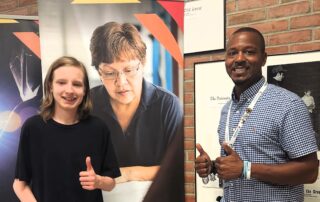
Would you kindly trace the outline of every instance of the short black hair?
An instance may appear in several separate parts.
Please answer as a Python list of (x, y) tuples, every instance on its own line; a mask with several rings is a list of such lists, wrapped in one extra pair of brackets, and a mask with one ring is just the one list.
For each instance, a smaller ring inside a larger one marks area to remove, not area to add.
[(250, 27), (243, 27), (241, 28), (240, 28), (234, 32), (233, 31), (232, 36), (238, 33), (245, 32), (249, 32), (257, 34), (259, 40), (261, 45), (261, 50), (264, 54), (265, 52), (265, 41), (264, 37), (261, 32), (254, 28)]

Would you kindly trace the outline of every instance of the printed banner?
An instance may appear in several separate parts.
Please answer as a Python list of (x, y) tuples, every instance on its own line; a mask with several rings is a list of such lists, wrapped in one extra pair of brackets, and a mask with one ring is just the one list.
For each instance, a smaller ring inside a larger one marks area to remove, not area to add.
[[(139, 31), (142, 38), (147, 47), (147, 51), (146, 62), (143, 68), (144, 78), (150, 82), (178, 94), (177, 83), (182, 77), (179, 72), (183, 66), (183, 54), (181, 48), (182, 38), (181, 27), (183, 20), (183, 2), (169, 1), (152, 1), (148, 0), (134, 1), (71, 1), (66, 0), (56, 1), (39, 0), (39, 10), (41, 42), (43, 78), (52, 62), (59, 57), (65, 55), (72, 56), (83, 62), (87, 68), (89, 76), (91, 88), (101, 85), (100, 77), (98, 73), (91, 63), (90, 40), (96, 28), (109, 22), (130, 23), (134, 25)], [(102, 192), (106, 201), (114, 202), (131, 201), (142, 201), (152, 181), (148, 180), (132, 181), (117, 184), (114, 190), (110, 192)], [(114, 144), (115, 149), (125, 147), (124, 144)], [(141, 147), (157, 147), (150, 145), (141, 145)], [(149, 150), (145, 149), (144, 153), (151, 153)], [(172, 8), (178, 8), (178, 13)], [(181, 157), (183, 160), (183, 153)], [(147, 164), (153, 164), (149, 162)]]
[(14, 178), (16, 158), (19, 141), (21, 127), (25, 120), (31, 116), (37, 113), (42, 95), (41, 63), (40, 58), (39, 30), (37, 21), (27, 20), (4, 19), (0, 19), (0, 42), (1, 46), (0, 63), (0, 170), (1, 174), (0, 185), (0, 197), (1, 201), (10, 202), (16, 202), (18, 200), (13, 191), (12, 186)]

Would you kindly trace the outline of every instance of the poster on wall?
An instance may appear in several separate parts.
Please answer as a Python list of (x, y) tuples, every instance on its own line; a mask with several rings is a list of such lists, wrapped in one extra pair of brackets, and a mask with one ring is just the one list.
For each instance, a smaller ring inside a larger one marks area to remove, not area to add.
[(210, 51), (221, 50), (225, 49), (225, 0), (189, 0), (191, 1), (186, 1), (184, 11), (184, 28), (185, 32), (184, 37), (184, 53), (189, 54)]
[[(111, 134), (112, 139), (121, 169), (124, 178), (127, 176), (125, 170), (158, 167), (165, 153), (170, 141), (166, 139), (156, 141), (144, 136), (140, 137), (130, 136), (129, 130), (136, 130), (134, 126), (141, 121), (136, 119), (140, 114), (133, 117), (133, 126), (129, 125), (128, 130), (122, 129), (115, 116), (109, 104), (109, 94), (105, 93), (106, 89), (102, 84), (97, 65), (92, 64), (92, 53), (90, 47), (90, 43), (96, 29), (99, 27), (111, 22), (121, 23), (129, 23), (135, 26), (147, 47), (146, 60), (145, 64), (138, 63), (142, 66), (145, 81), (152, 83), (176, 94), (178, 93), (174, 83), (180, 79), (179, 71), (183, 66), (182, 40), (183, 11), (184, 1), (152, 1), (148, 0), (134, 1), (121, 1), (110, 3), (103, 1), (68, 0), (56, 1), (38, 0), (39, 10), (41, 43), (43, 75), (44, 77), (49, 66), (54, 60), (63, 55), (73, 56), (83, 62), (87, 69), (89, 76), (91, 88), (102, 89), (104, 93), (92, 98), (99, 101), (102, 107), (97, 115), (93, 109), (93, 114), (98, 116), (104, 120), (107, 124), (114, 123), (118, 129), (112, 129)], [(128, 180), (123, 178), (116, 180), (117, 184), (114, 190), (107, 192), (103, 191), (103, 196), (106, 201), (114, 202), (131, 201), (142, 201), (144, 196), (152, 182), (148, 177), (146, 179), (138, 178), (134, 180)], [(140, 145), (138, 151), (132, 151), (129, 149), (135, 145)], [(133, 156), (138, 153), (140, 154), (129, 160), (126, 160), (127, 156)], [(155, 121), (160, 116), (156, 114)], [(151, 118), (145, 124), (150, 124)], [(159, 147), (162, 141), (166, 143)], [(148, 156), (148, 161), (143, 158)]]
[[(231, 98), (231, 93), (233, 86), (232, 82), (225, 70), (225, 65), (224, 61), (219, 61), (215, 62), (195, 63), (195, 127), (196, 125), (195, 134), (196, 143), (200, 143), (203, 148), (209, 155), (212, 160), (221, 155), (220, 154), (220, 146), (218, 140), (218, 133), (217, 133), (220, 116), (220, 112), (222, 108)], [(216, 198), (223, 195), (223, 191), (220, 184), (217, 175), (215, 181), (209, 181), (206, 185), (198, 175), (196, 175), (196, 195), (197, 201), (206, 202), (211, 202), (216, 200)], [(196, 156), (200, 155), (196, 150)]]
[[(230, 100), (232, 89), (234, 85), (226, 73), (224, 61), (208, 62), (195, 64), (195, 109), (196, 143), (200, 143), (213, 160), (220, 155), (220, 147), (217, 133), (221, 110), (224, 104)], [(266, 64), (262, 69), (263, 76), (267, 79), (269, 83), (283, 87), (297, 94), (304, 102), (310, 114), (319, 148), (319, 129), (320, 121), (319, 117), (320, 87), (320, 52), (309, 52), (305, 53), (269, 56)], [(219, 186), (218, 180), (205, 184), (199, 176), (196, 176), (196, 193), (197, 201), (205, 202), (213, 201), (217, 197), (222, 195), (222, 190)], [(319, 179), (313, 184), (305, 184), (305, 201), (308, 202), (320, 201), (319, 183)], [(196, 151), (196, 157), (200, 154)], [(208, 92), (208, 86), (211, 86)]]
[(42, 95), (41, 62), (40, 57), (39, 30), (38, 21), (26, 19), (16, 18), (19, 16), (12, 16), (12, 18), (0, 18), (0, 42), (1, 46), (0, 63), (0, 152), (0, 170), (1, 174), (0, 185), (0, 197), (1, 201), (10, 202), (17, 202), (18, 200), (13, 191), (12, 186), (14, 178), (16, 158), (20, 136), (20, 129), (25, 120), (31, 116), (37, 113)]

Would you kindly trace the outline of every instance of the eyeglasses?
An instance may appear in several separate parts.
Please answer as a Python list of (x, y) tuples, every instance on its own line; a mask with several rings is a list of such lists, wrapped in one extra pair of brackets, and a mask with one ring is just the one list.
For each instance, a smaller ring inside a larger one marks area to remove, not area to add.
[(124, 68), (121, 72), (114, 70), (103, 71), (100, 67), (99, 69), (99, 72), (102, 78), (106, 80), (115, 80), (121, 75), (119, 74), (123, 74), (127, 77), (125, 78), (130, 78), (134, 77), (137, 73), (140, 67), (140, 62), (134, 67), (128, 67)]

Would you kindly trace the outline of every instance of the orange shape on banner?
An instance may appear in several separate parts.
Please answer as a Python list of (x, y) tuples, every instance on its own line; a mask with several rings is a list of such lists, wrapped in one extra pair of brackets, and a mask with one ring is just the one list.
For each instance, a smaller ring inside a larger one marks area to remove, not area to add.
[(2, 24), (9, 23), (17, 23), (19, 22), (13, 19), (0, 19), (0, 23)]
[(178, 44), (171, 32), (163, 21), (155, 14), (135, 14), (135, 16), (139, 21), (142, 25), (144, 25), (157, 40), (166, 48), (173, 58), (177, 61), (178, 64), (182, 69), (183, 65), (183, 57), (182, 55)]
[(24, 44), (39, 58), (40, 58), (40, 40), (38, 35), (33, 32), (14, 32), (13, 34)]
[(140, 0), (75, 0), (70, 3), (75, 4), (104, 4), (121, 3), (141, 3)]
[(169, 13), (176, 22), (179, 28), (183, 31), (184, 31), (184, 21), (183, 23), (184, 17), (184, 2), (182, 1), (175, 1), (177, 2), (170, 1), (158, 0), (157, 2)]

